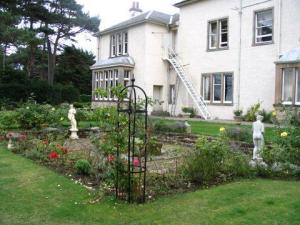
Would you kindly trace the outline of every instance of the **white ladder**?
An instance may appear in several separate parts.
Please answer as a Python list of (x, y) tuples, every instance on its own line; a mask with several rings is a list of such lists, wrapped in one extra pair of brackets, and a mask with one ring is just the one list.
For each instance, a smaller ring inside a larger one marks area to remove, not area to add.
[(172, 49), (168, 49), (168, 55), (167, 59), (168, 60), (175, 70), (177, 75), (180, 79), (184, 85), (192, 99), (198, 110), (202, 116), (205, 120), (211, 119), (211, 116), (207, 108), (207, 106), (202, 96), (195, 91), (195, 89), (190, 81), (189, 81), (185, 75), (185, 72), (183, 67), (178, 58), (176, 53)]

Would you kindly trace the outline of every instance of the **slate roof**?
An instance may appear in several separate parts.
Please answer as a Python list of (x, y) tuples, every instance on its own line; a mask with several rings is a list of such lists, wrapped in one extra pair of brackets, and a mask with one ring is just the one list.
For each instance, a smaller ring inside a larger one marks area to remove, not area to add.
[(134, 59), (132, 57), (128, 56), (120, 56), (122, 57), (117, 57), (101, 60), (100, 61), (95, 63), (94, 65), (89, 68), (94, 69), (98, 69), (111, 67), (124, 66), (130, 67), (134, 67), (135, 63)]
[(280, 56), (279, 60), (275, 62), (278, 63), (291, 63), (300, 62), (300, 47), (299, 47), (297, 48), (296, 48), (287, 52)]
[(164, 26), (168, 26), (175, 25), (175, 24), (179, 19), (179, 14), (171, 15), (164, 13), (152, 10), (141, 14), (115, 25), (101, 31), (95, 34), (95, 36), (97, 36), (111, 33), (119, 30), (126, 29), (133, 26), (148, 22)]

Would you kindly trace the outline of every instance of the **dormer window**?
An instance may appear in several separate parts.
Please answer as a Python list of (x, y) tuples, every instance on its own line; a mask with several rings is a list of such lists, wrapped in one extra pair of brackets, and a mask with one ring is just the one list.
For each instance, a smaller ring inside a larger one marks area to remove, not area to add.
[(128, 53), (128, 33), (126, 32), (118, 32), (120, 33), (116, 33), (112, 35), (111, 36), (111, 57), (115, 57), (125, 55), (129, 54)]

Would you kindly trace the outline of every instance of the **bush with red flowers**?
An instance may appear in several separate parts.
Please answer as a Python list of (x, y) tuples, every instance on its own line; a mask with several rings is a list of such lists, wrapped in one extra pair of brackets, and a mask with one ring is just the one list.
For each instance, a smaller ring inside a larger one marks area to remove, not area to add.
[(59, 154), (57, 152), (53, 151), (54, 152), (50, 152), (48, 155), (48, 158), (51, 159), (55, 159), (59, 158)]

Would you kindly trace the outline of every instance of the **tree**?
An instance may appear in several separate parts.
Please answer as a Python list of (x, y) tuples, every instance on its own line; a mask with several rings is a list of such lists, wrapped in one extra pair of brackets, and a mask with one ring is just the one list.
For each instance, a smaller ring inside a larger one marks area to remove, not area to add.
[(46, 40), (48, 56), (48, 82), (51, 86), (54, 81), (55, 68), (56, 64), (56, 58), (59, 48), (63, 45), (62, 40), (67, 41), (67, 40), (74, 41), (73, 37), (80, 33), (85, 31), (92, 32), (97, 32), (99, 27), (100, 21), (97, 17), (91, 17), (86, 13), (82, 12), (82, 6), (76, 3), (75, 0), (48, 0), (46, 7), (48, 10), (48, 16), (43, 23), (45, 23), (44, 30)]
[(94, 61), (95, 56), (93, 54), (83, 50), (75, 48), (75, 46), (70, 47), (66, 47), (61, 55), (58, 56), (57, 64), (57, 68), (55, 77), (56, 77), (55, 81), (59, 83), (66, 84), (72, 84), (79, 89), (81, 94), (90, 94), (91, 90), (91, 81), (90, 66), (94, 64), (95, 60)]

